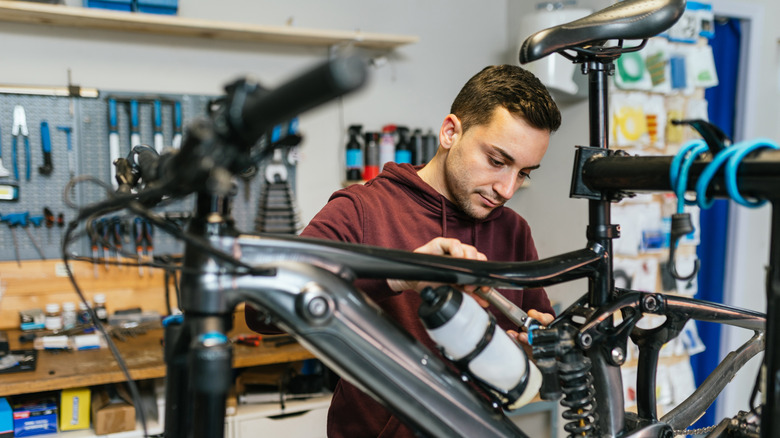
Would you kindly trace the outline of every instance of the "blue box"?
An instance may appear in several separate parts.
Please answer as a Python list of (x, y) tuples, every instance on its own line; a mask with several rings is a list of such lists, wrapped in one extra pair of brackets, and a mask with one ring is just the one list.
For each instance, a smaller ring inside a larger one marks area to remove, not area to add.
[(178, 0), (136, 0), (137, 12), (171, 15), (175, 15), (177, 13), (178, 5)]
[(46, 434), (57, 433), (57, 406), (56, 401), (49, 399), (43, 399), (43, 400), (15, 403), (13, 407), (13, 421), (14, 437), (25, 437)]
[(84, 0), (83, 4), (85, 7), (107, 9), (121, 11), (126, 11), (130, 12), (134, 10), (134, 0)]
[(6, 398), (0, 398), (0, 438), (9, 438), (13, 437), (13, 433), (14, 429), (13, 424), (13, 416), (11, 407)]

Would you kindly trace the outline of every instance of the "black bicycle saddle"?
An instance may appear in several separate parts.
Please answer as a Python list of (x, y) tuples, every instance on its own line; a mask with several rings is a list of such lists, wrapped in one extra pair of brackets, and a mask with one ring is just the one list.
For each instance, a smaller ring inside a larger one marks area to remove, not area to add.
[(671, 27), (682, 15), (685, 9), (686, 0), (624, 0), (580, 19), (537, 32), (526, 39), (520, 50), (519, 59), (522, 64), (540, 59), (548, 55), (568, 49), (597, 45), (609, 40), (641, 40), (655, 36)]

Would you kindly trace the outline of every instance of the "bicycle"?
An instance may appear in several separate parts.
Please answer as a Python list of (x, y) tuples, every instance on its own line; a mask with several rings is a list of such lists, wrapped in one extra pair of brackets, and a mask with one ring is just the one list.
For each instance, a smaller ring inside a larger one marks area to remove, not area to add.
[[(243, 234), (233, 228), (230, 217), (230, 178), (272, 152), (272, 146), (259, 141), (272, 126), (362, 85), (366, 73), (362, 62), (357, 58), (335, 59), (271, 91), (242, 80), (228, 86), (226, 98), (210, 118), (192, 123), (178, 153), (159, 156), (152, 148), (140, 146), (116, 164), (120, 190), (103, 202), (85, 207), (68, 227), (62, 255), (67, 260), (68, 241), (79, 223), (125, 207), (185, 242), (181, 281), (181, 316), (168, 319), (165, 324), (166, 390), (165, 438), (223, 436), (225, 400), (230, 385), (231, 349), (226, 334), (234, 308), (241, 302), (250, 302), (339, 374), (360, 386), (424, 436), (526, 437), (502, 412), (526, 387), (529, 371), (512, 391), (502, 391), (469, 372), (456, 373), (441, 359), (398, 329), (352, 283), (355, 278), (391, 278), (515, 288), (546, 286), (587, 277), (589, 293), (563, 311), (549, 327), (532, 328), (534, 357), (542, 376), (541, 396), (546, 399), (562, 399), (567, 431), (573, 436), (628, 437), (668, 437), (692, 424), (742, 365), (764, 348), (767, 321), (766, 375), (775, 375), (777, 360), (771, 341), (776, 332), (772, 316), (777, 314), (778, 299), (769, 299), (769, 319), (760, 313), (687, 298), (614, 288), (611, 257), (612, 239), (618, 238), (618, 227), (610, 222), (610, 205), (632, 191), (669, 191), (671, 157), (633, 157), (607, 148), (607, 76), (620, 53), (642, 49), (645, 40), (669, 28), (682, 15), (685, 0), (625, 0), (573, 23), (537, 33), (526, 41), (520, 54), (522, 63), (558, 52), (581, 64), (589, 77), (591, 146), (577, 148), (571, 195), (589, 199), (588, 243), (584, 248), (532, 262), (479, 262), (290, 236)], [(676, 336), (688, 319), (714, 321), (755, 331), (755, 336), (735, 352), (731, 353), (689, 399), (660, 419), (655, 410), (655, 370), (661, 345)], [(758, 157), (746, 157), (739, 171), (739, 189), (757, 199), (772, 199), (780, 155), (762, 150)], [(196, 208), (185, 233), (147, 210), (164, 197), (181, 197), (196, 193)], [(629, 336), (640, 346), (637, 388), (638, 414), (625, 413), (620, 370)], [(761, 424), (763, 436), (772, 436), (776, 416), (775, 390), (768, 384)], [(777, 295), (778, 241), (774, 235), (767, 293)], [(666, 315), (666, 322), (653, 330), (640, 330), (634, 326), (643, 314)], [(692, 163), (686, 188), (692, 189), (708, 163), (703, 161)], [(715, 175), (710, 194), (728, 195), (722, 175)], [(490, 401), (479, 395), (464, 380), (474, 381), (488, 391)], [(458, 295), (451, 288), (440, 293), (444, 300)], [(637, 46), (623, 48), (623, 40), (641, 40)], [(754, 418), (744, 414), (735, 419), (745, 425)], [(724, 434), (728, 420), (710, 434)], [(615, 325), (613, 315), (620, 310), (623, 321)], [(515, 367), (528, 370), (527, 357)], [(607, 40), (619, 40), (617, 46), (606, 46)], [(780, 230), (776, 215), (772, 231)]]

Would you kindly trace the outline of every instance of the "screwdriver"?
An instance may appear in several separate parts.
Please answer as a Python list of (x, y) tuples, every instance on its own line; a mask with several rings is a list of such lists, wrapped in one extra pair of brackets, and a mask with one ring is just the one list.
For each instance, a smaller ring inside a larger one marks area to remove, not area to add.
[(111, 225), (112, 235), (115, 247), (116, 255), (116, 259), (118, 263), (118, 267), (121, 271), (122, 267), (121, 253), (122, 245), (122, 240), (123, 228), (121, 219), (117, 216), (113, 216), (111, 220)]
[[(144, 238), (146, 241), (146, 253), (151, 263), (154, 261), (153, 250), (153, 235), (154, 233), (152, 224), (148, 221), (144, 221)], [(153, 270), (151, 268), (149, 272), (150, 278), (153, 274)]]
[(511, 321), (524, 331), (529, 332), (534, 329), (543, 327), (538, 321), (531, 317), (524, 311), (493, 288), (490, 288), (487, 292), (480, 288), (476, 288), (475, 294), (484, 299), (494, 306)]
[(55, 220), (54, 213), (47, 207), (43, 207), (43, 214), (45, 222), (45, 225), (47, 229), (47, 234), (48, 242), (51, 243), (51, 228), (53, 227)]
[(98, 276), (98, 271), (97, 267), (98, 259), (98, 242), (99, 226), (97, 221), (93, 219), (92, 223), (90, 235), (92, 256), (93, 270), (94, 277), (97, 278)]
[(111, 233), (111, 227), (106, 218), (101, 218), (98, 223), (98, 227), (100, 231), (100, 235), (103, 239), (103, 263), (106, 268), (106, 271), (108, 271), (108, 260), (110, 256), (109, 237), (109, 233)]

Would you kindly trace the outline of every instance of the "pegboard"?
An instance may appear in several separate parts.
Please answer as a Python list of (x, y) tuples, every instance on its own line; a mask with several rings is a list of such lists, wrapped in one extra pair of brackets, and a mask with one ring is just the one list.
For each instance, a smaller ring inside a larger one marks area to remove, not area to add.
[[(76, 211), (68, 207), (63, 198), (65, 187), (70, 179), (66, 133), (57, 127), (69, 126), (75, 162), (74, 175), (90, 175), (106, 183), (111, 184), (109, 141), (109, 98), (117, 102), (118, 134), (121, 158), (130, 152), (130, 100), (138, 101), (140, 144), (154, 145), (154, 100), (162, 101), (162, 129), (165, 147), (170, 149), (174, 134), (174, 102), (181, 102), (183, 136), (191, 120), (206, 117), (208, 104), (216, 97), (203, 95), (150, 94), (105, 91), (101, 90), (98, 98), (69, 97), (11, 94), (0, 94), (0, 151), (4, 165), (12, 174), (0, 181), (14, 180), (11, 149), (14, 106), (20, 105), (24, 108), (29, 134), (31, 169), (30, 179), (26, 180), (24, 142), (21, 136), (17, 142), (19, 202), (0, 202), (0, 215), (29, 212), (29, 217), (41, 217), (46, 207), (56, 215), (62, 214), (66, 223), (75, 217)], [(12, 261), (16, 259), (13, 235), (15, 233), (20, 261), (41, 259), (33, 239), (47, 260), (61, 257), (60, 242), (65, 229), (55, 225), (48, 229), (44, 222), (38, 227), (28, 220), (28, 226), (10, 228), (6, 222), (0, 223), (0, 261)], [(258, 200), (265, 183), (263, 175), (265, 163), (261, 163), (255, 176), (248, 180), (236, 178), (237, 194), (232, 205), (232, 214), (238, 229), (248, 231), (253, 229)], [(69, 197), (79, 205), (85, 205), (106, 199), (105, 189), (92, 183), (80, 183)], [(154, 230), (154, 254), (181, 253), (182, 244), (160, 230)], [(49, 175), (42, 175), (37, 169), (44, 164), (40, 126), (42, 121), (48, 121), (53, 169)], [(191, 214), (194, 206), (194, 195), (154, 209), (174, 216)], [(116, 217), (124, 223), (123, 246), (125, 250), (134, 248), (132, 225), (134, 217), (125, 212), (118, 212)], [(91, 244), (85, 236), (81, 241), (70, 246), (71, 252), (86, 256), (91, 256)], [(295, 177), (295, 163), (285, 159), (289, 181), (294, 185)]]

